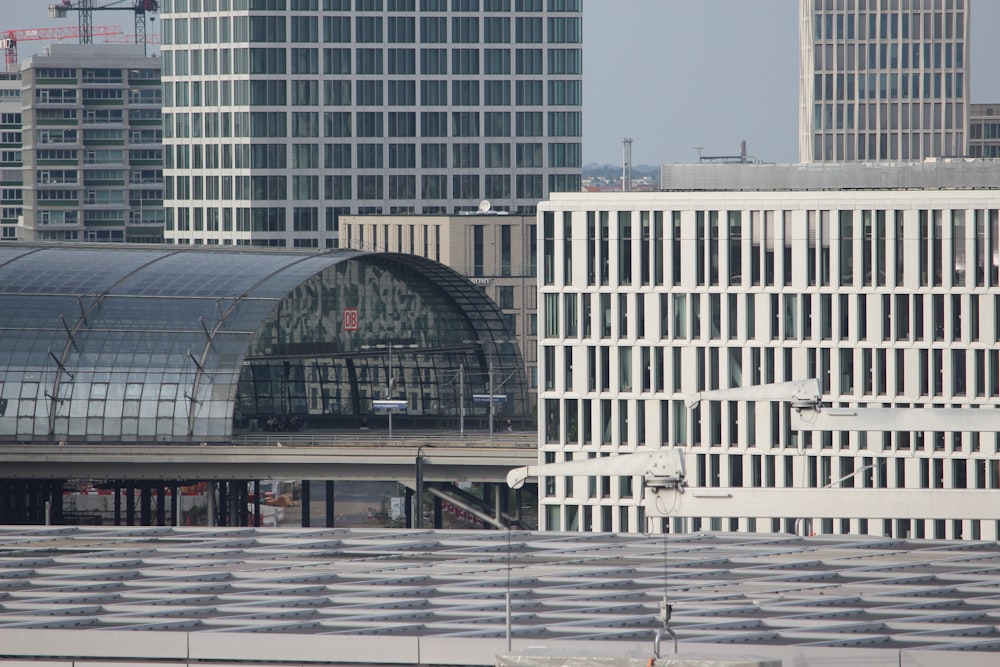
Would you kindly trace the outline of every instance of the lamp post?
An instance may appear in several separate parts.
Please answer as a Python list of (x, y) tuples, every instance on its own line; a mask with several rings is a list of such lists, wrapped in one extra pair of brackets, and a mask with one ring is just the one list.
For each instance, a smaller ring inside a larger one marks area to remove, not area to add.
[[(387, 370), (387, 383), (385, 396), (385, 400), (390, 400), (393, 388), (392, 365), (392, 343), (390, 339), (387, 344), (388, 365)], [(392, 438), (392, 420), (393, 408), (388, 408), (388, 436), (391, 441)]]
[(384, 344), (366, 346), (362, 346), (362, 349), (386, 349), (388, 362), (385, 395), (383, 400), (376, 399), (372, 401), (374, 410), (384, 409), (388, 414), (388, 433), (390, 441), (392, 437), (392, 414), (396, 409), (406, 409), (406, 401), (393, 399), (392, 396), (398, 385), (398, 378), (393, 376), (392, 361), (392, 351), (394, 347), (402, 348), (405, 347), (418, 347), (412, 344), (408, 345), (403, 344), (395, 345), (390, 341)]

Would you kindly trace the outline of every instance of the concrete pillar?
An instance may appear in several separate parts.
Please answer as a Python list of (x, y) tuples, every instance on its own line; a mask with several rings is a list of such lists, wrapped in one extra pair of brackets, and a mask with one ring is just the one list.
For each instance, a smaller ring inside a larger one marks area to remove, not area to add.
[(301, 515), (301, 527), (309, 527), (311, 524), (310, 499), (311, 497), (310, 480), (302, 480), (301, 493), (302, 494), (301, 503), (302, 510)]
[(335, 527), (335, 483), (332, 479), (325, 482), (325, 503), (326, 527)]
[(209, 481), (207, 487), (207, 504), (206, 521), (208, 526), (212, 527), (216, 525), (217, 509), (216, 503), (217, 485), (216, 481)]

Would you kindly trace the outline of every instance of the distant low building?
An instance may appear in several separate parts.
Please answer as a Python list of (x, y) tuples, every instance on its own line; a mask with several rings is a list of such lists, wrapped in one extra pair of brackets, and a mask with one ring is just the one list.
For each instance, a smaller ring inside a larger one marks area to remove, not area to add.
[(971, 104), (970, 109), (969, 144), (968, 154), (971, 158), (1000, 158), (1000, 104)]

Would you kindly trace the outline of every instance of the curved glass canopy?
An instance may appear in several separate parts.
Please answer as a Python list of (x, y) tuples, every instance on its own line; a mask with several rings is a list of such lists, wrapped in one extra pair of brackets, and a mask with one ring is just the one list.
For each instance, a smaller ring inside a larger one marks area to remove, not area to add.
[[(528, 414), (522, 360), (495, 304), (460, 274), (432, 261), (408, 255), (369, 254), (356, 251), (313, 252), (120, 246), (9, 244), (0, 248), (0, 441), (200, 442), (229, 440), (236, 426), (276, 424), (356, 425), (375, 412), (372, 400), (389, 396), (407, 402), (406, 417), (417, 427), (456, 412), (456, 404), (486, 390), (491, 367), (494, 393), (507, 396), (506, 414)], [(456, 385), (465, 387), (467, 396), (458, 396)]]

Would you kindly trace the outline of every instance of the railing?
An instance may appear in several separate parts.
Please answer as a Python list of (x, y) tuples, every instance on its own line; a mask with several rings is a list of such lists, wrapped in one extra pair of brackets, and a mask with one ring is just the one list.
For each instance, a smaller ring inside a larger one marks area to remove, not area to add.
[(394, 433), (391, 439), (386, 432), (335, 432), (311, 431), (307, 432), (253, 432), (233, 433), (232, 444), (239, 446), (292, 446), (307, 447), (311, 446), (362, 447), (381, 446), (399, 448), (413, 448), (433, 446), (480, 448), (537, 448), (537, 434), (532, 432), (498, 433), (491, 438), (488, 434), (466, 433), (465, 438), (455, 431), (425, 431)]

